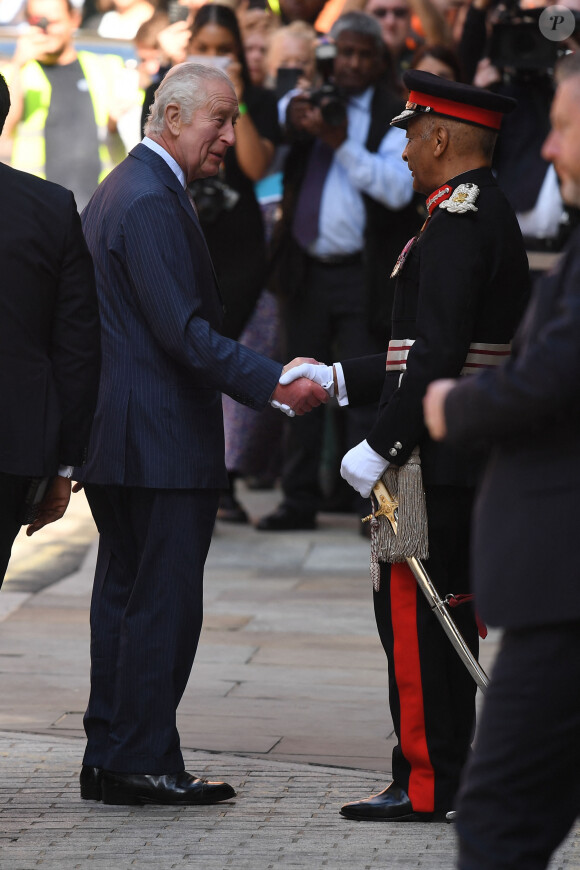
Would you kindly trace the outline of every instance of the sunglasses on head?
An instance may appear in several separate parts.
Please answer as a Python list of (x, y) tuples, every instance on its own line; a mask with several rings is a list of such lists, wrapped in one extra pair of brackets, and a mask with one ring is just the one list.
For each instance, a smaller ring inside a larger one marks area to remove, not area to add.
[(376, 9), (371, 12), (372, 16), (381, 19), (387, 17), (388, 15), (392, 15), (397, 18), (401, 19), (407, 17), (409, 12), (408, 7), (399, 7), (389, 8), (381, 7)]

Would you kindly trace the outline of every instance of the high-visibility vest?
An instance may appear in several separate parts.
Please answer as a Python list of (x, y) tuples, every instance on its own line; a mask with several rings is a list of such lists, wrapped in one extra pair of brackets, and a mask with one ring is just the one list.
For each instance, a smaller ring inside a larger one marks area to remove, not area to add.
[[(46, 158), (45, 141), (45, 127), (51, 99), (52, 87), (39, 62), (29, 61), (20, 71), (24, 104), (23, 117), (15, 128), (11, 162), (12, 166), (44, 178)], [(90, 52), (80, 51), (77, 56), (87, 83), (94, 111), (98, 137), (101, 168), (99, 182), (113, 169), (121, 155), (114, 159), (109, 143), (108, 123), (110, 102), (115, 81), (124, 71), (124, 60), (118, 55), (101, 55)]]

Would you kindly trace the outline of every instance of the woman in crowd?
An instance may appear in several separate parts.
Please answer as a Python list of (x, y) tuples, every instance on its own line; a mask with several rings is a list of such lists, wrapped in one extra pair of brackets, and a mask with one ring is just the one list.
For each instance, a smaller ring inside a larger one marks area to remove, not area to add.
[[(268, 174), (279, 137), (276, 99), (271, 91), (252, 84), (244, 53), (241, 33), (235, 13), (228, 6), (212, 3), (200, 7), (193, 22), (189, 56), (212, 62), (227, 58), (225, 70), (233, 82), (240, 106), (240, 116), (236, 126), (236, 144), (227, 153), (218, 177), (195, 183), (192, 191), (218, 278), (226, 309), (223, 331), (230, 337), (244, 341), (263, 352), (273, 353), (277, 327), (274, 319), (265, 315), (249, 334), (241, 335), (255, 311), (265, 283), (266, 267), (266, 245), (263, 219), (255, 193), (255, 183)], [(245, 523), (247, 515), (234, 497), (233, 482), (239, 472), (249, 473), (245, 459), (257, 416), (253, 411), (240, 415), (237, 405), (224, 399), (226, 439), (226, 465), (230, 474), (231, 490), (223, 495), (218, 518)], [(262, 444), (260, 462), (267, 455)]]
[(439, 44), (433, 45), (424, 45), (418, 48), (413, 57), (411, 64), (412, 68), (431, 73), (451, 81), (464, 82), (464, 77), (462, 72), (460, 60), (456, 52), (452, 49), (446, 46)]
[(264, 9), (253, 8), (237, 12), (242, 34), (245, 58), (253, 85), (262, 86), (266, 84), (266, 60), (272, 35), (279, 26), (279, 20), (273, 15)]

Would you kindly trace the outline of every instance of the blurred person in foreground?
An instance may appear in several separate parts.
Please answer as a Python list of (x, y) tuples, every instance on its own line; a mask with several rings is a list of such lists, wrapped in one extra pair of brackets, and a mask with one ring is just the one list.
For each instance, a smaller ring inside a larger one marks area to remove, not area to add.
[[(458, 866), (463, 870), (543, 870), (580, 813), (580, 579), (575, 543), (578, 533), (578, 500), (580, 496), (580, 229), (575, 229), (556, 268), (539, 280), (515, 341), (512, 358), (500, 368), (460, 382), (444, 380), (430, 385), (425, 401), (425, 419), (433, 437), (460, 449), (479, 441), (491, 449), (475, 509), (472, 567), (477, 609), (485, 620), (504, 629), (472, 756), (467, 766), (459, 797), (457, 824), (460, 841)], [(558, 85), (551, 111), (552, 128), (543, 147), (544, 158), (553, 162), (561, 182), (562, 197), (569, 206), (580, 209), (580, 55), (567, 56), (556, 69)]]
[[(393, 271), (395, 286), (391, 337), (387, 352), (329, 366), (306, 365), (284, 375), (285, 380), (305, 374), (328, 386), (341, 405), (380, 401), (378, 414), (365, 439), (344, 456), (340, 473), (362, 497), (368, 498), (376, 481), (386, 472), (397, 475), (399, 495), (399, 519), (407, 508), (406, 496), (420, 466), (426, 502), (428, 554), (424, 564), (440, 596), (469, 594), (469, 548), (471, 507), (481, 465), (478, 455), (466, 456), (430, 439), (423, 422), (422, 397), (434, 374), (470, 374), (508, 357), (511, 340), (528, 294), (528, 264), (516, 217), (494, 180), (490, 165), (503, 114), (512, 110), (514, 101), (424, 72), (408, 71), (403, 78), (410, 91), (406, 109), (390, 123), (407, 130), (407, 142), (403, 155), (418, 191), (427, 194), (428, 220), (401, 253)], [(380, 562), (380, 577), (375, 576), (374, 606), (379, 635), (388, 659), (390, 708), (397, 741), (392, 754), (392, 782), (379, 794), (343, 805), (341, 812), (347, 818), (360, 821), (441, 821), (453, 807), (461, 771), (468, 755), (475, 722), (475, 683), (454, 649), (403, 559)], [(455, 622), (474, 656), (478, 654), (478, 630), (470, 603), (454, 610)], [(419, 522), (413, 501), (413, 521)]]
[(91, 609), (91, 693), (84, 721), (87, 744), (80, 780), (82, 798), (113, 804), (210, 804), (235, 796), (228, 783), (208, 782), (185, 772), (176, 723), (176, 710), (189, 678), (201, 629), (203, 572), (214, 524), (220, 490), (226, 486), (221, 392), (259, 410), (273, 400), (280, 409), (301, 414), (327, 398), (323, 390), (302, 378), (293, 393), (277, 382), (284, 367), (219, 334), (224, 312), (216, 278), (196, 211), (185, 187), (196, 178), (215, 175), (234, 141), (239, 109), (232, 81), (217, 69), (186, 62), (172, 69), (158, 88), (144, 139), (99, 187), (82, 215), (84, 232), (95, 263), (102, 327), (103, 363), (96, 416), (82, 479), (100, 537)]
[(11, 90), (12, 106), (6, 124), (6, 133), (13, 138), (11, 165), (58, 183), (72, 190), (79, 210), (83, 209), (100, 181), (126, 154), (116, 123), (127, 108), (126, 99), (118, 96), (118, 85), (125, 71), (122, 58), (112, 54), (106, 55), (75, 49), (74, 34), (80, 23), (80, 14), (68, 0), (27, 0), (26, 15), (29, 26), (19, 37), (7, 76)]
[[(15, 537), (26, 518), (26, 496), (38, 487), (48, 486), (38, 506), (35, 520), (31, 514), (27, 535), (62, 517), (69, 503), (73, 467), (84, 462), (97, 393), (100, 355), (100, 331), (93, 267), (72, 193), (59, 186), (0, 163), (0, 265), (2, 269), (2, 290), (0, 294), (0, 393), (4, 418), (0, 431), (0, 586), (4, 577)], [(0, 76), (0, 134), (9, 110), (10, 96), (4, 77)]]

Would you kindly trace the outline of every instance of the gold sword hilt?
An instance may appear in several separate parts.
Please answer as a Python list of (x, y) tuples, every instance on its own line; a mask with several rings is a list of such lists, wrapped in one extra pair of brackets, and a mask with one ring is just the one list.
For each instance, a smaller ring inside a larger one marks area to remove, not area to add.
[(386, 516), (396, 533), (397, 526), (397, 520), (398, 500), (389, 492), (387, 488), (380, 479), (373, 488), (373, 494), (377, 504), (377, 508), (368, 516), (362, 518), (362, 522), (368, 522), (374, 517)]

